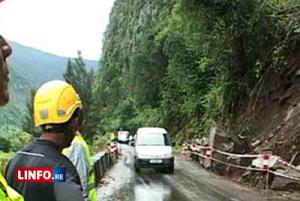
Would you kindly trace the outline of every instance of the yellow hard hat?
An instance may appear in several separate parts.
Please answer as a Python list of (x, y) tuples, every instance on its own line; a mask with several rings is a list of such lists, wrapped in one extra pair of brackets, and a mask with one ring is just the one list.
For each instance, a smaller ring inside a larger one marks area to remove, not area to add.
[(109, 134), (110, 136), (109, 137), (111, 141), (115, 140), (116, 136), (115, 137), (115, 133), (111, 132)]
[(34, 121), (36, 127), (47, 124), (58, 124), (67, 122), (71, 118), (73, 114), (78, 108), (82, 109), (82, 103), (74, 88), (71, 85), (64, 81), (58, 80), (53, 80), (55, 81), (50, 81), (42, 85), (37, 91), (34, 100)]

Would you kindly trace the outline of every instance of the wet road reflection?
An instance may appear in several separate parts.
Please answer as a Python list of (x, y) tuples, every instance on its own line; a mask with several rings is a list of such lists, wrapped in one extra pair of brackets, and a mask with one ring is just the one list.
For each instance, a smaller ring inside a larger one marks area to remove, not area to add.
[(139, 173), (135, 173), (133, 166), (134, 157), (133, 152), (133, 147), (123, 145), (122, 148), (123, 158), (116, 163), (108, 173), (105, 179), (105, 181), (98, 190), (99, 200), (104, 201), (196, 201), (242, 201), (278, 200), (273, 198), (272, 199), (266, 198), (257, 192), (251, 191), (224, 179), (210, 175), (206, 170), (200, 169), (198, 165), (191, 162), (175, 159), (175, 173), (171, 174), (159, 173), (152, 169), (144, 169)]
[(123, 152), (124, 158), (118, 163), (112, 169), (109, 174), (109, 183), (105, 184), (99, 189), (98, 193), (100, 196), (99, 200), (112, 201), (168, 201), (189, 201), (174, 188), (162, 179), (163, 175), (162, 173), (158, 173), (153, 170), (144, 170), (140, 173), (136, 174), (133, 169), (133, 151), (131, 147), (123, 146)]
[(143, 173), (141, 174), (136, 175), (136, 181), (134, 187), (134, 200), (137, 201), (151, 201), (155, 200), (164, 201), (178, 201), (184, 201), (188, 199), (184, 197), (175, 189), (168, 184), (163, 181), (162, 182), (161, 175), (158, 173)]

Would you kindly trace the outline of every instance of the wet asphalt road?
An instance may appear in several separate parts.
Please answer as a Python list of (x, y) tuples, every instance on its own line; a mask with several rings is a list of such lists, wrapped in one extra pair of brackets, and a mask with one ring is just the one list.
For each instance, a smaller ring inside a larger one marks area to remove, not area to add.
[(104, 201), (228, 201), (249, 201), (272, 200), (276, 201), (287, 200), (280, 197), (267, 197), (259, 193), (240, 186), (236, 184), (215, 175), (210, 175), (207, 171), (200, 168), (196, 162), (185, 160), (175, 159), (175, 174), (165, 174), (157, 172), (154, 170), (143, 169), (141, 173), (135, 174), (133, 167), (133, 147), (122, 145), (122, 150), (123, 156), (108, 173), (103, 185), (98, 190), (99, 200)]

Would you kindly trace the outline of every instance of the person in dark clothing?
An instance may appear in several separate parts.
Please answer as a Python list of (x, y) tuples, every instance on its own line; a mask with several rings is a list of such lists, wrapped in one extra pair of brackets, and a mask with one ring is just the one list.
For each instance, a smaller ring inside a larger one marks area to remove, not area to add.
[[(21, 193), (26, 201), (83, 201), (82, 189), (79, 177), (75, 167), (68, 158), (61, 154), (62, 149), (69, 146), (75, 135), (78, 124), (78, 118), (82, 108), (82, 102), (72, 86), (63, 81), (55, 80), (46, 83), (40, 87), (35, 96), (34, 101), (34, 120), (36, 126), (41, 126), (43, 130), (41, 137), (23, 149), (17, 152), (15, 156), (10, 161), (6, 169), (6, 178), (9, 185), (10, 185)], [(61, 167), (66, 168), (66, 182), (58, 183), (47, 183), (17, 182), (15, 169), (21, 167)]]
[(6, 61), (6, 60), (12, 53), (12, 49), (11, 47), (5, 39), (0, 35), (0, 106), (3, 106), (8, 103), (9, 99), (8, 86), (9, 78), (8, 74), (9, 75), (8, 65)]
[[(1, 107), (7, 104), (9, 100), (8, 81), (9, 83), (9, 72), (8, 68), (7, 59), (12, 53), (12, 48), (2, 35), (0, 35), (0, 107)], [(2, 174), (0, 170), (0, 201), (7, 201), (5, 200), (14, 201), (23, 201), (23, 197), (21, 195), (8, 185)]]

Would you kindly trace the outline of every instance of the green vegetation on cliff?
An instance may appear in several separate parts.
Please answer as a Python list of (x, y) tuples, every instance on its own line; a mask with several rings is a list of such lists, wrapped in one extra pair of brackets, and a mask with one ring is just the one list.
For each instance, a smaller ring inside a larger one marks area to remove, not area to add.
[(300, 6), (298, 1), (278, 0), (152, 0), (147, 1), (133, 0), (116, 0), (110, 15), (110, 21), (105, 34), (101, 66), (96, 79), (96, 88), (95, 92), (98, 105), (101, 132), (122, 129), (133, 130), (140, 126), (163, 126), (180, 137), (191, 136), (196, 134), (205, 135), (212, 121), (219, 121), (226, 125), (240, 113), (245, 112), (256, 85), (268, 69), (277, 70), (278, 66), (285, 67), (287, 51), (297, 48), (299, 33), (299, 22), (296, 8)]

